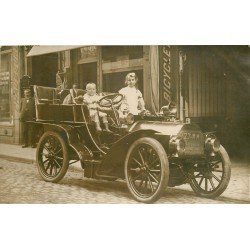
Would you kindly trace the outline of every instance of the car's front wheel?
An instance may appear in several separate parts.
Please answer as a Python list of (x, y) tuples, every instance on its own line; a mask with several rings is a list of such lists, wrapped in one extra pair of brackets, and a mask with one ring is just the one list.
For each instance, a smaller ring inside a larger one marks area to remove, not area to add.
[(125, 176), (128, 188), (131, 193), (136, 200), (142, 202), (146, 203), (150, 203), (154, 202), (159, 199), (163, 191), (167, 187), (169, 178), (169, 164), (167, 156), (165, 151), (162, 145), (156, 140), (148, 137), (144, 137), (137, 140), (131, 145), (128, 151), (125, 162)]
[(219, 152), (212, 156), (208, 157), (206, 162), (194, 164), (191, 175), (192, 176), (190, 184), (191, 187), (196, 194), (202, 197), (209, 198), (213, 198), (217, 197), (222, 194), (227, 187), (228, 186), (231, 174), (231, 165), (229, 157), (226, 151), (223, 146), (220, 146)]

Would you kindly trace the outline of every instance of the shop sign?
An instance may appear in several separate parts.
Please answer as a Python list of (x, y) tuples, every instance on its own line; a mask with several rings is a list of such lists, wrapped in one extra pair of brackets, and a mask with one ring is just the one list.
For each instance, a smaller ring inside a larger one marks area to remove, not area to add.
[(10, 76), (9, 72), (1, 72), (0, 75), (0, 86), (4, 85), (8, 85), (9, 84)]
[(172, 47), (167, 45), (163, 45), (165, 46), (159, 46), (159, 82), (160, 106), (168, 105), (170, 101), (175, 101), (175, 89), (173, 75), (173, 58)]
[(93, 58), (97, 57), (97, 46), (86, 46), (82, 48), (80, 48), (80, 57), (79, 59)]

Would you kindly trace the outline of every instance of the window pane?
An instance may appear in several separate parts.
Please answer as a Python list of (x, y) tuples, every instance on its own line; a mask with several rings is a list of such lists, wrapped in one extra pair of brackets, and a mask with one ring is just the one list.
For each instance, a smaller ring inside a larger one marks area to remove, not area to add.
[(108, 61), (127, 60), (132, 59), (143, 58), (143, 46), (103, 46), (102, 49), (102, 57), (103, 61)]

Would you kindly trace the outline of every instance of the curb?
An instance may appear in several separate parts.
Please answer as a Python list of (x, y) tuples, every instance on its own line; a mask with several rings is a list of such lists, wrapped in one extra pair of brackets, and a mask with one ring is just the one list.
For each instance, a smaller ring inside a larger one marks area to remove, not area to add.
[(36, 162), (35, 160), (31, 159), (24, 158), (15, 156), (6, 155), (0, 154), (0, 158), (16, 162), (18, 162), (30, 164), (35, 164)]

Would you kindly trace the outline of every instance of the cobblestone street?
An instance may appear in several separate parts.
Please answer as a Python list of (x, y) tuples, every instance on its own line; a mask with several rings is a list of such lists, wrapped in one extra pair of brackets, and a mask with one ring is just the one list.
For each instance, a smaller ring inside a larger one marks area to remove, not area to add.
[[(83, 170), (76, 166), (70, 167), (66, 175), (61, 182), (56, 184), (43, 181), (39, 176), (35, 165), (17, 162), (12, 162), (1, 158), (0, 163), (0, 203), (12, 203), (45, 204), (43, 203), (58, 204), (72, 203), (77, 204), (95, 204), (99, 203), (106, 204), (137, 204), (130, 194), (124, 181), (117, 181), (113, 182), (88, 179), (83, 177)], [(156, 203), (161, 204), (165, 203), (180, 204), (191, 204), (195, 203), (204, 204), (235, 204), (249, 203), (249, 179), (248, 164), (243, 164), (239, 167), (235, 167), (239, 165), (233, 163), (231, 180), (227, 189), (220, 197), (215, 200), (202, 198), (195, 196), (190, 187), (186, 185), (174, 188), (168, 188), (161, 199)]]

